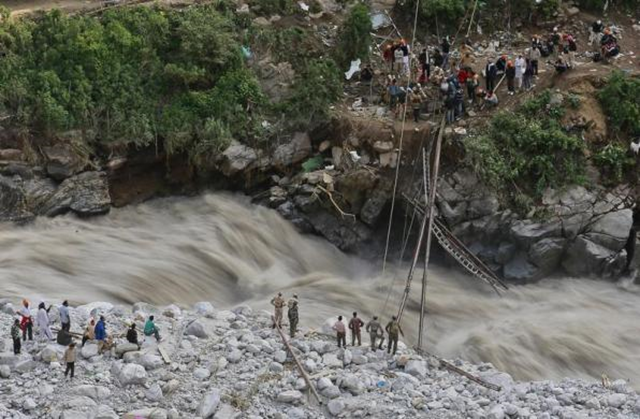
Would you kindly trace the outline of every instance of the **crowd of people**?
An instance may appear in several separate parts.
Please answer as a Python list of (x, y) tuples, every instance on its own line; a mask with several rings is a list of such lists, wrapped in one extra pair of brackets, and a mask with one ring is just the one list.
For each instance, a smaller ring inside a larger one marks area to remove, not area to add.
[[(99, 316), (97, 320), (91, 316), (82, 334), (71, 331), (71, 317), (68, 301), (64, 300), (58, 309), (60, 326), (54, 339), (52, 328), (52, 321), (49, 315), (52, 306), (47, 307), (44, 302), (39, 303), (34, 323), (30, 302), (24, 299), (10, 330), (11, 337), (13, 344), (13, 353), (18, 356), (21, 352), (23, 342), (34, 340), (34, 324), (37, 332), (36, 340), (44, 342), (56, 341), (59, 345), (67, 346), (63, 357), (66, 367), (64, 375), (73, 378), (75, 373), (76, 345), (73, 337), (81, 337), (81, 348), (88, 342), (95, 341), (98, 347), (98, 353), (101, 354), (110, 349), (113, 343), (111, 337), (107, 332), (106, 320), (104, 316)], [(159, 343), (161, 339), (159, 330), (155, 323), (153, 314), (146, 319), (143, 332), (145, 336), (153, 336)], [(135, 324), (133, 321), (126, 332), (126, 341), (141, 346)]]
[[(458, 120), (472, 108), (496, 107), (500, 103), (496, 92), (505, 79), (508, 96), (533, 89), (543, 61), (553, 67), (556, 73), (561, 74), (575, 67), (578, 42), (573, 34), (556, 27), (546, 36), (533, 35), (530, 43), (520, 54), (501, 54), (488, 58), (483, 68), (479, 68), (471, 42), (466, 38), (457, 50), (453, 49), (451, 40), (446, 36), (437, 47), (423, 48), (416, 59), (405, 39), (390, 41), (382, 45), (382, 56), (388, 68), (384, 75), (382, 98), (396, 117), (411, 109), (414, 122), (419, 122), (421, 114), (444, 110), (448, 124)], [(595, 50), (591, 53), (597, 62), (599, 56), (608, 57), (617, 55), (620, 49), (612, 30), (604, 26), (600, 20), (592, 25), (590, 40)], [(368, 65), (361, 73), (361, 80), (370, 83), (373, 76), (372, 68)]]
[[(404, 333), (396, 317), (394, 315), (384, 328), (379, 321), (377, 316), (373, 316), (371, 320), (367, 323), (360, 319), (357, 312), (353, 312), (352, 317), (346, 325), (342, 316), (338, 316), (336, 322), (332, 325), (332, 329), (336, 334), (337, 344), (339, 348), (347, 348), (346, 338), (348, 329), (351, 335), (351, 346), (362, 346), (362, 328), (369, 334), (370, 342), (371, 351), (382, 350), (385, 339), (385, 331), (388, 337), (387, 352), (395, 355), (397, 351), (399, 336), (404, 336)], [(274, 308), (274, 318), (273, 328), (282, 328), (282, 322), (284, 315), (284, 308), (288, 307), (289, 330), (291, 339), (296, 336), (299, 316), (298, 307), (298, 296), (294, 294), (288, 303), (280, 292), (270, 301)]]

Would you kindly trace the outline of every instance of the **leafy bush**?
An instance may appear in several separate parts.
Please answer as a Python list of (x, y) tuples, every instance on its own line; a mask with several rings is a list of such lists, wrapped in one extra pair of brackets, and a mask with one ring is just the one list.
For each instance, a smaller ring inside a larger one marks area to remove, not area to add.
[(628, 156), (626, 149), (619, 145), (614, 143), (609, 143), (594, 155), (594, 161), (601, 169), (604, 175), (605, 183), (614, 185), (620, 183), (623, 179), (624, 173), (629, 169), (635, 166), (635, 159)]
[(282, 16), (292, 14), (297, 6), (293, 0), (251, 0), (249, 4), (252, 11), (259, 15), (265, 16), (280, 15)]
[(478, 135), (469, 138), (465, 144), (467, 159), (483, 179), (497, 189), (508, 191), (514, 185), (523, 192), (537, 197), (547, 186), (556, 187), (581, 181), (584, 159), (583, 152), (584, 146), (581, 138), (565, 133), (559, 122), (561, 114), (556, 107), (549, 105), (550, 93), (546, 92), (535, 99), (527, 102), (515, 112), (501, 112), (494, 116), (486, 130)]
[[(421, 0), (419, 8), (419, 17), (433, 21), (434, 21), (437, 14), (437, 19), (441, 22), (453, 23), (464, 16), (466, 8), (466, 4), (465, 0)], [(407, 9), (412, 15), (415, 10), (415, 0), (410, 0), (405, 3)]]
[(348, 66), (349, 62), (358, 58), (363, 60), (368, 57), (371, 43), (371, 38), (372, 26), (368, 8), (363, 4), (357, 3), (350, 11), (342, 26), (339, 36), (337, 51), (338, 60), (342, 66)]
[(243, 139), (253, 135), (253, 123), (249, 122), (248, 109), (258, 114), (266, 104), (257, 81), (250, 71), (244, 67), (234, 22), (212, 6), (195, 6), (183, 10), (146, 7), (114, 9), (106, 12), (99, 18), (83, 16), (67, 16), (58, 11), (49, 12), (34, 20), (5, 18), (0, 21), (0, 44), (6, 55), (0, 62), (0, 105), (10, 124), (25, 130), (31, 130), (40, 137), (54, 137), (67, 130), (77, 130), (94, 133), (96, 144), (111, 147), (126, 145), (146, 146), (160, 138), (169, 153), (185, 153), (201, 158), (216, 150), (232, 136)]
[(342, 75), (336, 63), (330, 59), (316, 59), (309, 62), (302, 74), (298, 76), (294, 84), (294, 91), (291, 99), (287, 101), (283, 110), (296, 122), (307, 124), (317, 123), (327, 118), (328, 116), (330, 105), (336, 102), (341, 96), (343, 91), (342, 84)]
[(598, 96), (605, 112), (606, 113), (613, 128), (617, 131), (631, 135), (640, 135), (640, 79), (628, 76), (619, 71), (612, 74), (608, 80), (606, 86), (600, 91)]
[(640, 5), (637, 0), (578, 0), (579, 7), (594, 11), (603, 12), (605, 4), (609, 3), (609, 9), (618, 9), (624, 11), (630, 11), (628, 12), (639, 11)]

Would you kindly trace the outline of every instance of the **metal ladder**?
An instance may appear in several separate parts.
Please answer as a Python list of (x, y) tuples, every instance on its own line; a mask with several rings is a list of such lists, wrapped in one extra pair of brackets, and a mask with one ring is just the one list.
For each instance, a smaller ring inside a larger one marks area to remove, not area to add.
[[(433, 225), (433, 233), (441, 246), (449, 254), (472, 275), (491, 285), (496, 292), (500, 295), (500, 290), (508, 290), (507, 285), (456, 237), (448, 229), (441, 220), (436, 218)], [(416, 209), (416, 211), (424, 216), (425, 211), (421, 204), (415, 200), (403, 194), (403, 198)]]

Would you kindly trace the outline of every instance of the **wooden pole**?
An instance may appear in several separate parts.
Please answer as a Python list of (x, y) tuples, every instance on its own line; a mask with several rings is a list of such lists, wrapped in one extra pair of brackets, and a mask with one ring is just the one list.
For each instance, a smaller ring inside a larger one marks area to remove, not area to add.
[(428, 219), (427, 238), (425, 246), (425, 256), (422, 282), (421, 305), (421, 310), (419, 326), (420, 330), (419, 329), (418, 347), (422, 349), (422, 341), (424, 322), (424, 317), (426, 294), (429, 260), (430, 262), (430, 250), (432, 238), (432, 233), (435, 216), (435, 203), (440, 160), (441, 149), (445, 126), (445, 118), (443, 118), (436, 144), (433, 173), (432, 179), (429, 192), (428, 204), (428, 209), (425, 215)]
[[(422, 289), (420, 307), (419, 329), (418, 338), (418, 347), (421, 348), (422, 346), (423, 328), (424, 315), (425, 311), (426, 289), (426, 272), (427, 266), (425, 265), (423, 273), (422, 282)], [(430, 191), (427, 176), (426, 159), (425, 155), (426, 153), (423, 148), (423, 177), (424, 191), (425, 207), (428, 207), (429, 203), (429, 197), (428, 199), (429, 189)], [(425, 252), (425, 262), (427, 256)]]
[(280, 326), (276, 321), (275, 317), (272, 315), (272, 320), (278, 331), (284, 343), (292, 357), (301, 375), (307, 384), (312, 393), (319, 403), (322, 405), (322, 401), (320, 397), (312, 383), (308, 375), (302, 366), (298, 358), (294, 352), (290, 344)]
[(466, 35), (466, 37), (469, 37), (474, 18), (478, 3), (478, 0), (476, 0), (474, 6), (471, 17), (470, 21)]

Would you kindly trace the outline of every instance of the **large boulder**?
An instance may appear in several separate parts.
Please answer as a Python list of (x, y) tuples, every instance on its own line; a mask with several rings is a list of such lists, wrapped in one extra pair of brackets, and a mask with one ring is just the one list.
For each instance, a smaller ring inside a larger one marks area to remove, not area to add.
[(30, 211), (37, 215), (44, 215), (42, 211), (48, 201), (55, 192), (57, 187), (56, 183), (52, 179), (35, 177), (23, 181), (22, 186), (24, 192), (28, 207)]
[(221, 399), (220, 390), (213, 388), (209, 393), (205, 394), (198, 407), (197, 412), (198, 416), (204, 419), (207, 419), (213, 417), (220, 403)]
[(545, 238), (533, 244), (529, 250), (529, 260), (546, 274), (553, 272), (558, 267), (566, 245), (566, 239), (560, 238)]
[(236, 141), (233, 141), (229, 147), (222, 153), (222, 160), (221, 171), (227, 176), (232, 176), (247, 169), (249, 166), (257, 160), (258, 156), (255, 150)]
[(560, 221), (553, 221), (546, 223), (535, 223), (528, 220), (523, 221), (518, 221), (513, 224), (511, 228), (511, 234), (514, 240), (521, 246), (526, 249), (527, 249), (534, 243), (548, 237), (561, 237), (562, 231), (562, 225)]
[(86, 165), (85, 159), (78, 155), (69, 145), (63, 144), (58, 144), (50, 147), (43, 147), (42, 151), (46, 160), (46, 171), (49, 176), (57, 180), (62, 180), (70, 177), (81, 171)]
[(117, 375), (119, 383), (123, 386), (132, 385), (134, 384), (143, 385), (146, 383), (147, 378), (147, 374), (145, 368), (140, 365), (134, 364), (126, 364), (119, 370)]
[(288, 143), (278, 146), (274, 152), (273, 157), (274, 165), (281, 168), (285, 168), (301, 162), (309, 156), (312, 150), (310, 137), (307, 133), (297, 132), (294, 135), (292, 140)]
[(22, 189), (10, 178), (4, 176), (0, 176), (0, 222), (4, 222), (8, 221), (13, 222), (26, 222), (33, 218), (33, 214), (29, 211), (26, 198)]
[(574, 276), (579, 276), (600, 275), (605, 269), (608, 262), (611, 261), (616, 252), (610, 249), (593, 242), (583, 235), (577, 237), (575, 241), (568, 247), (565, 258), (562, 263), (563, 268), (570, 274)]
[(63, 181), (60, 186), (56, 191), (43, 206), (42, 212), (48, 216), (54, 216), (71, 211), (81, 216), (87, 216), (104, 214), (109, 212), (111, 204), (107, 177), (104, 172), (85, 172), (75, 176), (71, 177)]
[(633, 213), (631, 209), (625, 209), (606, 214), (597, 219), (589, 229), (586, 235), (589, 240), (593, 242), (617, 252), (624, 248), (630, 233), (633, 222)]
[(540, 269), (531, 263), (528, 259), (525, 253), (518, 253), (515, 257), (504, 266), (504, 278), (507, 280), (518, 283), (524, 283), (539, 279), (540, 273)]

